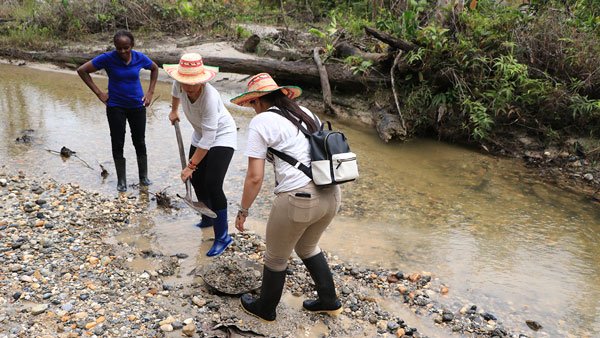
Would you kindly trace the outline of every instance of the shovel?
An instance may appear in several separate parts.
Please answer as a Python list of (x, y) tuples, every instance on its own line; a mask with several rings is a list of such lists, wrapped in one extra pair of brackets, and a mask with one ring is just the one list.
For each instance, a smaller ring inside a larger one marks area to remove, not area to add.
[[(186, 194), (185, 198), (177, 194), (177, 197), (181, 198), (186, 204), (194, 210), (203, 215), (205, 215), (211, 218), (215, 218), (217, 217), (216, 213), (206, 206), (203, 202), (197, 201), (193, 201), (192, 194), (192, 187), (189, 179), (185, 181), (186, 190)], [(180, 129), (178, 121), (175, 121), (174, 124), (178, 145), (182, 169), (185, 169), (186, 165), (186, 158)]]

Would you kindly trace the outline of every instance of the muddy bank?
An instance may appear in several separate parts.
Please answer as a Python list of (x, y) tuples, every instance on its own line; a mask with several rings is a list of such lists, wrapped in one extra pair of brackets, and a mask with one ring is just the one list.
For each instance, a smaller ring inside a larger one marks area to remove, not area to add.
[[(139, 249), (119, 239), (118, 233), (140, 227), (139, 219), (153, 212), (165, 212), (158, 208), (150, 212), (148, 195), (111, 197), (84, 190), (75, 184), (60, 184), (51, 178), (30, 178), (24, 173), (15, 173), (4, 167), (0, 172), (0, 195), (2, 215), (0, 222), (0, 289), (2, 306), (0, 314), (0, 337), (56, 336), (61, 337), (95, 336), (124, 337), (227, 336), (234, 333), (246, 336), (257, 334), (273, 337), (318, 336), (341, 337), (360, 336), (436, 337), (449, 336), (498, 337), (527, 337), (509, 330), (514, 326), (475, 304), (458, 304), (453, 308), (443, 307), (435, 300), (450, 291), (433, 273), (392, 271), (348, 264), (338, 259), (333, 251), (328, 254), (344, 312), (335, 318), (307, 313), (301, 310), (302, 300), (316, 296), (310, 278), (298, 257), (290, 259), (283, 300), (278, 309), (278, 320), (273, 324), (258, 322), (240, 310), (238, 295), (224, 294), (203, 282), (206, 266), (197, 266), (192, 273), (183, 275), (181, 266), (194, 258), (182, 253), (166, 253), (154, 248)], [(210, 264), (232, 267), (232, 262), (253, 262), (255, 266), (261, 266), (265, 247), (262, 239), (254, 233), (234, 235), (235, 244)], [(131, 262), (141, 257), (152, 259), (156, 267), (138, 271), (131, 269)], [(245, 276), (234, 274), (227, 275), (223, 285)], [(141, 236), (153, 236), (151, 228), (140, 232)]]

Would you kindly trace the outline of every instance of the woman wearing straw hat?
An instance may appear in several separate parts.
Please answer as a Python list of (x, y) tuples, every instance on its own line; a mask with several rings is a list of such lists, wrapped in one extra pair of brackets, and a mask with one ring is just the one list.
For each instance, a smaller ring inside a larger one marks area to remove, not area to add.
[(269, 152), (269, 147), (291, 156), (306, 165), (310, 165), (310, 152), (308, 140), (299, 129), (299, 124), (311, 132), (315, 132), (320, 124), (319, 119), (305, 107), (300, 107), (293, 99), (301, 95), (301, 88), (294, 86), (278, 86), (268, 73), (262, 73), (254, 76), (248, 81), (248, 91), (230, 100), (235, 104), (252, 107), (257, 114), (249, 124), (247, 148), (245, 153), (248, 157), (248, 168), (240, 207), (236, 219), (236, 228), (242, 232), (251, 207), (262, 185), (266, 160), (272, 163), (275, 171), (276, 185), (274, 191), (276, 196), (267, 222), (266, 233), (266, 249), (260, 298), (254, 299), (248, 294), (242, 295), (241, 304), (246, 312), (267, 321), (276, 320), (276, 308), (280, 300), (285, 281), (287, 262), (293, 249), (303, 261), (315, 283), (318, 299), (304, 301), (303, 306), (307, 311), (337, 315), (342, 311), (342, 305), (337, 297), (331, 272), (325, 257), (318, 244), (322, 234), (337, 213), (340, 205), (340, 190), (338, 186), (317, 187), (308, 176), (301, 171)]
[[(126, 160), (123, 155), (123, 150), (125, 141), (126, 123), (128, 122), (130, 127), (132, 140), (136, 152), (140, 185), (147, 186), (151, 184), (147, 174), (147, 157), (145, 141), (146, 113), (146, 107), (151, 104), (155, 86), (158, 76), (158, 66), (145, 55), (132, 49), (135, 45), (133, 35), (128, 31), (117, 31), (113, 38), (115, 50), (110, 52), (104, 53), (85, 63), (77, 69), (78, 74), (86, 84), (106, 106), (106, 112), (108, 120), (111, 138), (112, 152), (117, 175), (117, 191), (122, 192), (127, 191), (126, 172)], [(108, 76), (108, 93), (100, 90), (89, 74), (104, 68)], [(139, 73), (142, 68), (151, 70), (149, 87), (145, 95), (141, 86)]]
[(179, 120), (178, 109), (180, 104), (187, 119), (193, 127), (192, 139), (189, 154), (189, 164), (181, 171), (181, 178), (184, 182), (190, 178), (198, 200), (203, 202), (217, 213), (217, 218), (213, 220), (204, 216), (197, 226), (202, 227), (213, 226), (215, 239), (211, 249), (207, 252), (207, 256), (219, 256), (232, 242), (232, 238), (228, 235), (227, 201), (223, 188), (223, 182), (229, 165), (237, 145), (237, 129), (233, 118), (224, 105), (219, 92), (207, 82), (212, 80), (218, 72), (218, 68), (204, 65), (201, 56), (196, 53), (188, 53), (181, 56), (179, 64), (174, 65), (164, 64), (163, 68), (174, 81), (172, 88), (172, 106), (169, 118), (172, 124)]

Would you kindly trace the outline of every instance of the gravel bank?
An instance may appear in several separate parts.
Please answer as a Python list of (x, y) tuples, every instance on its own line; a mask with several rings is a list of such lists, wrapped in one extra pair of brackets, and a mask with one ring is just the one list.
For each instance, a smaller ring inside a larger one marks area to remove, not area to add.
[[(169, 256), (155, 251), (139, 252), (133, 247), (111, 240), (122, 230), (137, 226), (131, 222), (138, 215), (146, 212), (147, 201), (140, 202), (136, 196), (109, 197), (83, 190), (76, 184), (59, 184), (51, 179), (32, 179), (21, 173), (10, 173), (8, 169), (0, 169), (0, 330), (0, 337), (211, 337), (224, 337), (234, 333), (242, 335), (332, 337), (365, 336), (414, 337), (461, 336), (484, 337), (527, 337), (508, 331), (496, 317), (472, 304), (462, 304), (454, 309), (446, 309), (437, 302), (448, 290), (433, 274), (425, 272), (403, 273), (350, 265), (328, 254), (345, 312), (336, 318), (310, 314), (301, 310), (301, 300), (315, 295), (310, 277), (299, 259), (292, 258), (289, 265), (284, 298), (278, 309), (278, 321), (274, 324), (264, 324), (240, 311), (238, 296), (222, 294), (205, 284), (200, 273), (188, 283), (169, 282), (178, 274), (181, 261), (189, 258), (185, 254)], [(262, 238), (251, 234), (234, 234), (235, 244), (213, 262), (217, 265), (231, 266), (232, 262), (252, 261), (260, 267), (265, 246)], [(412, 327), (396, 314), (382, 308), (383, 303), (393, 303), (421, 319), (422, 327)], [(151, 256), (160, 268), (139, 273), (131, 270), (126, 263), (139, 256)], [(223, 279), (234, 281), (245, 276), (233, 274)]]

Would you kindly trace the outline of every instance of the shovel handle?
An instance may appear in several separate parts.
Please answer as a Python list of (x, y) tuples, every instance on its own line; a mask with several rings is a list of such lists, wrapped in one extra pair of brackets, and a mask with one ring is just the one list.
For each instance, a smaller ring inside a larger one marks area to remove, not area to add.
[(184, 148), (180, 129), (178, 120), (173, 123), (175, 129), (177, 140), (181, 164), (183, 170), (186, 166), (186, 161), (185, 152)]
[[(177, 140), (180, 158), (182, 169), (186, 169), (186, 160), (185, 151), (183, 146), (183, 142), (180, 129), (179, 122), (180, 121), (175, 121), (173, 124), (174, 126)], [(186, 198), (188, 198), (191, 202), (192, 198), (192, 194), (191, 183), (189, 179), (185, 182), (186, 190)]]
[[(186, 191), (186, 195), (183, 199), (185, 203), (198, 212), (211, 218), (216, 218), (216, 214), (202, 202), (193, 202), (192, 193), (192, 187), (191, 182), (188, 178), (185, 183)], [(173, 123), (174, 124), (177, 139), (182, 169), (185, 169), (187, 164), (186, 162), (185, 151), (183, 147), (183, 143), (180, 129), (178, 120)]]

